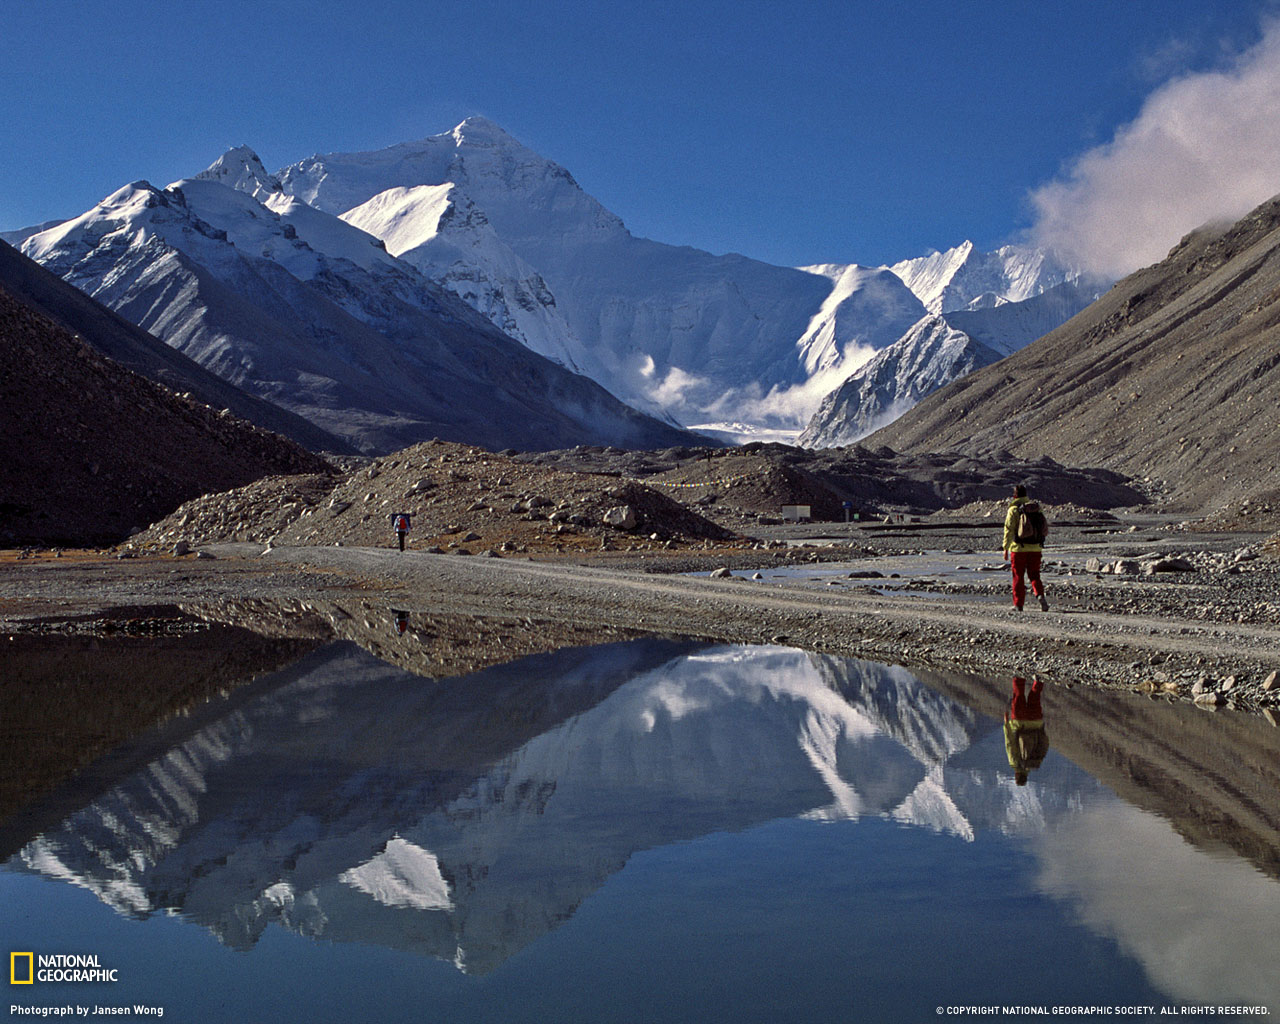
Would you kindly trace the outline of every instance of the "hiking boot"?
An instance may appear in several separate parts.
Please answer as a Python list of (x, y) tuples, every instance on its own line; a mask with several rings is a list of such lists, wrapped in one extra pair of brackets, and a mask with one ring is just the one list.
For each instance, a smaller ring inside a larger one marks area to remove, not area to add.
[(1047, 612), (1049, 609), (1049, 605), (1046, 597), (1043, 593), (1039, 595), (1039, 602), (1042, 612)]

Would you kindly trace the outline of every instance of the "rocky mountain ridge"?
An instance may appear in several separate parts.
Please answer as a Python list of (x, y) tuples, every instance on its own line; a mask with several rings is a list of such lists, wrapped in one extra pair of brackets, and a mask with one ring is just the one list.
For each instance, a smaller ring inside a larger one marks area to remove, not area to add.
[(291, 441), (186, 396), (177, 395), (108, 359), (62, 327), (0, 288), (0, 432), (7, 450), (0, 464), (0, 545), (114, 543), (197, 495), (241, 485), (267, 474), (328, 473), (330, 464)]
[(53, 320), (111, 360), (174, 391), (187, 394), (217, 409), (228, 409), (237, 417), (290, 438), (312, 451), (351, 455), (355, 450), (335, 435), (322, 430), (307, 420), (228, 383), (182, 353), (58, 277), (5, 242), (0, 242), (0, 286), (16, 299)]
[(514, 343), (468, 306), (386, 252), (378, 239), (276, 191), (264, 203), (222, 183), (217, 173), (159, 189), (143, 181), (126, 186), (80, 217), (25, 238), (23, 252), (228, 381), (303, 416), (365, 451), (387, 451), (437, 435), (493, 446), (554, 447), (586, 441), (643, 447), (692, 441), (692, 436), (628, 409), (597, 385)]
[(1154, 494), (1176, 508), (1199, 511), (1274, 502), (1280, 497), (1274, 477), (1275, 450), (1272, 409), (1280, 402), (1280, 197), (1265, 203), (1234, 225), (1189, 234), (1162, 262), (1123, 279), (1098, 302), (1040, 340), (1004, 360), (945, 387), (869, 440), (913, 452), (948, 449), (976, 454), (1005, 449), (1020, 457), (1045, 454), (1073, 465), (1101, 466), (1149, 481)]

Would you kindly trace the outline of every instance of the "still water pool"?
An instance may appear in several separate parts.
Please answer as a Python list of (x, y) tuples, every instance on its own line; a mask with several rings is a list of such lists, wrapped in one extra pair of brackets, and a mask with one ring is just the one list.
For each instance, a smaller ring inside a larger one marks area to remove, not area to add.
[(1263, 1006), (1280, 1014), (1280, 896), (1267, 808), (1194, 807), (1196, 785), (1162, 786), (1124, 744), (1149, 726), (1142, 706), (1107, 719), (1078, 694), (1049, 687), (1044, 705), (1053, 748), (1025, 787), (1014, 783), (999, 718), (1004, 683), (919, 677), (905, 669), (775, 647), (731, 647), (655, 639), (543, 654), (453, 679), (424, 680), (343, 641), (319, 647), (186, 717), (137, 736), (24, 819), (43, 823), (12, 844), (0, 880), (4, 949), (93, 956), (117, 981), (10, 986), (9, 1011), (52, 1006), (163, 1007), (164, 1019), (184, 1021), (929, 1021), (961, 1006), (1108, 1007)]

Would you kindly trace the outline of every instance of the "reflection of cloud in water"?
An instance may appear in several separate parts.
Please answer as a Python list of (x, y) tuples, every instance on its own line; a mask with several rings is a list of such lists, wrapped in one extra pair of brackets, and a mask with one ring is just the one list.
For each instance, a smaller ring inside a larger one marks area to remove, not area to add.
[(1093, 806), (1063, 820), (1035, 840), (1042, 870), (1039, 885), (1049, 896), (1074, 902), (1084, 923), (1096, 932), (1113, 936), (1124, 950), (1142, 962), (1152, 983), (1182, 1002), (1264, 1004), (1280, 1010), (1280, 980), (1274, 971), (1259, 970), (1259, 950), (1280, 950), (1280, 886), (1233, 855), (1215, 856), (1193, 848), (1162, 819), (1119, 802)]

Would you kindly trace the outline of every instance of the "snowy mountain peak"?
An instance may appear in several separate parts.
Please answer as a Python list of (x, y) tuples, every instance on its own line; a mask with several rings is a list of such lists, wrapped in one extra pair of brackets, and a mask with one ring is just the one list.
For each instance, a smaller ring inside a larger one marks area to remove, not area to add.
[(479, 145), (500, 145), (504, 144), (520, 146), (518, 142), (498, 124), (480, 115), (474, 115), (465, 119), (452, 130), (449, 134), (459, 146), (466, 144)]
[(182, 206), (180, 195), (166, 194), (147, 181), (139, 179), (120, 188), (78, 217), (58, 223), (44, 231), (29, 236), (22, 244), (22, 251), (31, 258), (43, 263), (51, 259), (55, 252), (83, 254), (94, 249), (103, 239), (123, 231), (133, 232), (146, 219), (155, 219), (149, 212), (170, 207), (175, 199)]
[(255, 152), (246, 144), (228, 150), (206, 169), (195, 176), (196, 180), (213, 180), (250, 195), (262, 203), (272, 196), (280, 194), (283, 190), (279, 180), (268, 172)]
[(945, 313), (957, 310), (989, 308), (1005, 302), (1021, 302), (1065, 282), (1078, 280), (1082, 275), (1042, 249), (1010, 245), (986, 253), (979, 251), (973, 242), (967, 240), (952, 249), (897, 263), (888, 268), (900, 277), (932, 313)]

